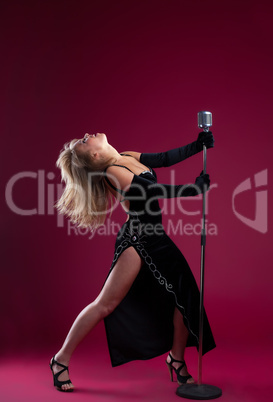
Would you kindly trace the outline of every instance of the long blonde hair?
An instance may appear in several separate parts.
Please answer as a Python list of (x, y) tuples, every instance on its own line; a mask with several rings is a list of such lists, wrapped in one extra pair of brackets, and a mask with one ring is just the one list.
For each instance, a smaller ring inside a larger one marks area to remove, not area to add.
[[(90, 228), (91, 231), (104, 223), (107, 215), (108, 210), (112, 209), (112, 195), (104, 181), (103, 174), (104, 168), (109, 165), (109, 161), (104, 160), (94, 161), (89, 153), (79, 153), (74, 149), (74, 145), (79, 140), (75, 139), (65, 144), (59, 155), (56, 165), (61, 171), (62, 182), (65, 182), (65, 188), (62, 195), (55, 205), (59, 212), (68, 216), (73, 223), (76, 223), (78, 227)], [(110, 209), (108, 208), (110, 203)]]

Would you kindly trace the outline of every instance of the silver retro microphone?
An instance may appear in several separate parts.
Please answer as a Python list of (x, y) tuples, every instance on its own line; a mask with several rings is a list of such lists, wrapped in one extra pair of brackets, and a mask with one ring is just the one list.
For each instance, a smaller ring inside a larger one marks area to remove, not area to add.
[(212, 125), (212, 113), (208, 111), (201, 111), (197, 113), (198, 117), (198, 127), (203, 129), (203, 131), (207, 132)]
[[(204, 132), (208, 132), (210, 127), (212, 126), (212, 113), (208, 111), (201, 111), (197, 113), (198, 121), (198, 127), (202, 129), (203, 129)], [(206, 163), (207, 157), (206, 152), (207, 150), (205, 145), (203, 145), (203, 172), (205, 175), (206, 171)]]

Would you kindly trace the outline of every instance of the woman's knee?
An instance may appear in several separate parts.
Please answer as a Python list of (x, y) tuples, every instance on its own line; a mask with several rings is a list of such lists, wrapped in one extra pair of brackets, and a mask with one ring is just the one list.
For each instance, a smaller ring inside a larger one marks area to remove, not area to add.
[(142, 260), (134, 249), (133, 247), (128, 247), (121, 255), (106, 281), (103, 288), (101, 292), (95, 301), (98, 312), (101, 318), (104, 318), (113, 312), (126, 295), (130, 289), (134, 281), (138, 274), (142, 264)]

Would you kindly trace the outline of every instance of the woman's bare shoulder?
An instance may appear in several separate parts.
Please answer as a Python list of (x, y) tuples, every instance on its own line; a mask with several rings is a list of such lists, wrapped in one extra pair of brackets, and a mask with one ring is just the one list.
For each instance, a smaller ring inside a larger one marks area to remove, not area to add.
[(134, 176), (134, 174), (129, 170), (122, 166), (112, 165), (107, 168), (107, 177), (115, 187), (125, 191), (128, 190)]

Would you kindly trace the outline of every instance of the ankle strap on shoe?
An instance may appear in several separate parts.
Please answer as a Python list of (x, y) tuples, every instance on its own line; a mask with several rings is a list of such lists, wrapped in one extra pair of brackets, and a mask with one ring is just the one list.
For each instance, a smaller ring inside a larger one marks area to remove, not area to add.
[(52, 359), (52, 365), (54, 364), (58, 365), (64, 369), (63, 371), (62, 369), (62, 372), (66, 370), (69, 371), (68, 368), (68, 366), (66, 366), (60, 363), (56, 360), (55, 359), (55, 354)]
[(181, 361), (174, 359), (172, 355), (171, 354), (170, 352), (169, 355), (169, 356), (171, 360), (170, 364), (172, 364), (176, 362), (178, 363), (182, 363), (183, 366), (182, 367), (185, 365), (185, 361), (183, 361), (185, 360)]

